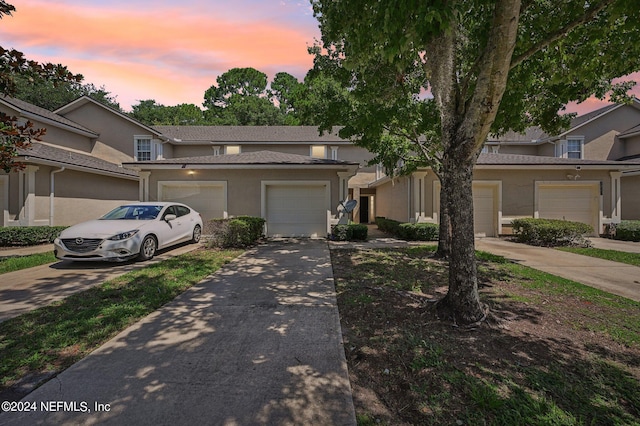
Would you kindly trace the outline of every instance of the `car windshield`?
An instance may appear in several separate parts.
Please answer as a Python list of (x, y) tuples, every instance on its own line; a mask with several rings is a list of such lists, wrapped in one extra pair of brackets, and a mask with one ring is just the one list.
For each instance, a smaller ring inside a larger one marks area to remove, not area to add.
[(163, 206), (155, 205), (124, 205), (126, 206), (121, 206), (113, 210), (99, 219), (101, 220), (152, 220), (157, 218)]

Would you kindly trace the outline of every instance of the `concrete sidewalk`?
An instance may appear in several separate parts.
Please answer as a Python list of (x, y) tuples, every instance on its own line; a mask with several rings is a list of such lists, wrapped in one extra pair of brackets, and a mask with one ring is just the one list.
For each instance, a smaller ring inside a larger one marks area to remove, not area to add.
[[(270, 242), (248, 252), (175, 300), (123, 332), (94, 352), (24, 398), (22, 402), (37, 402), (38, 412), (0, 414), (0, 424), (20, 425), (47, 424), (134, 424), (138, 425), (195, 424), (226, 425), (299, 425), (303, 424), (352, 425), (356, 423), (342, 340), (329, 252), (326, 241)], [(69, 404), (56, 412), (43, 412), (41, 402), (60, 401)]]
[(512, 261), (558, 276), (585, 284), (615, 294), (640, 302), (640, 267), (620, 263), (548, 248), (538, 247), (515, 243), (496, 238), (481, 238), (476, 240), (476, 249), (502, 256)]

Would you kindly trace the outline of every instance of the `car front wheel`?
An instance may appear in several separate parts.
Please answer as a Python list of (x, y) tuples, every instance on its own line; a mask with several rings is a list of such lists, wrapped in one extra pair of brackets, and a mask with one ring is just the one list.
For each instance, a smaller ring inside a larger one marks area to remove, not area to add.
[(139, 260), (145, 261), (150, 259), (154, 256), (157, 249), (157, 242), (153, 236), (150, 235), (145, 237), (141, 245), (140, 251), (138, 257)]
[(191, 242), (193, 243), (197, 243), (199, 242), (201, 238), (202, 232), (200, 225), (196, 225), (194, 228)]

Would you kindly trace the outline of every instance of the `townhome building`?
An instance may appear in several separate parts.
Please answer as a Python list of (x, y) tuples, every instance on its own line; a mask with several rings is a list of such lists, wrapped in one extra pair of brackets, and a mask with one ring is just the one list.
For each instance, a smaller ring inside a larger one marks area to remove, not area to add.
[[(359, 202), (349, 218), (354, 222), (372, 223), (378, 215), (405, 222), (439, 222), (439, 179), (430, 168), (420, 169), (410, 175), (390, 178), (377, 166), (368, 164), (374, 155), (332, 132), (320, 134), (315, 126), (148, 126), (85, 96), (51, 112), (13, 98), (0, 97), (0, 111), (47, 129), (45, 136), (20, 153), (18, 160), (26, 166), (21, 172), (0, 173), (0, 226), (67, 225), (98, 217), (119, 204), (136, 201), (181, 201), (199, 211), (205, 219), (243, 215), (264, 216), (268, 236), (325, 236), (338, 217), (346, 199)], [(511, 233), (511, 220), (520, 217), (543, 217), (576, 220), (592, 225), (595, 234), (604, 232), (607, 225), (626, 219), (640, 219), (640, 104), (637, 100), (629, 105), (611, 105), (575, 119), (568, 130), (558, 135), (545, 135), (539, 128), (489, 139), (478, 160), (474, 178), (475, 233), (479, 236), (494, 236)]]

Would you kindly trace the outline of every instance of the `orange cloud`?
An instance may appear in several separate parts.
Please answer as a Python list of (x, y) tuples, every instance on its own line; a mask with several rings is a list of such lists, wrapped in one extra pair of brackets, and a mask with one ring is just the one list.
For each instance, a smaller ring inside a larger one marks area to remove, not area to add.
[[(68, 66), (73, 72), (85, 74), (86, 82), (102, 85), (118, 97), (123, 107), (128, 108), (130, 95), (137, 99), (158, 98), (165, 92), (169, 104), (186, 102), (200, 104), (205, 90), (213, 84), (218, 75), (234, 67), (255, 67), (271, 76), (280, 71), (286, 71), (301, 78), (312, 65), (312, 58), (305, 50), (317, 35), (312, 30), (291, 29), (268, 21), (228, 19), (198, 13), (195, 8), (159, 8), (154, 5), (145, 10), (108, 8), (91, 6), (63, 7), (49, 2), (32, 1), (18, 6), (14, 16), (2, 20), (0, 36), (11, 41), (31, 59), (61, 63)], [(138, 95), (119, 93), (120, 87), (142, 92)], [(168, 94), (184, 95), (192, 91), (188, 98), (173, 97)]]

